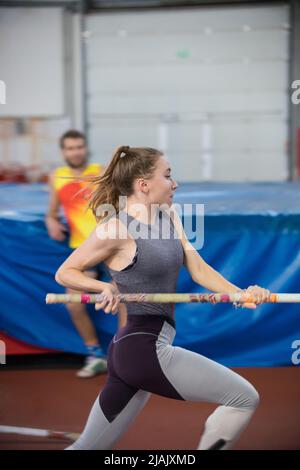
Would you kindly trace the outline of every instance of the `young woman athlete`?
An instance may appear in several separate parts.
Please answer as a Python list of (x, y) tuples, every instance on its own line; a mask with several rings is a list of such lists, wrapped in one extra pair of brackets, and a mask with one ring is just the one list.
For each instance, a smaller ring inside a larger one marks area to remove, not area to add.
[[(56, 281), (66, 287), (82, 291), (103, 293), (103, 301), (96, 305), (96, 309), (103, 309), (105, 313), (116, 313), (119, 301), (115, 296), (119, 293), (175, 293), (179, 270), (184, 264), (194, 281), (212, 292), (232, 293), (242, 290), (227, 280), (204, 261), (188, 240), (178, 215), (172, 209), (172, 198), (178, 184), (172, 179), (170, 166), (164, 154), (156, 149), (121, 146), (116, 151), (104, 174), (91, 180), (95, 188), (90, 204), (99, 223), (88, 239), (69, 256), (56, 273)], [(108, 353), (108, 375), (106, 383), (93, 405), (84, 429), (77, 441), (67, 448), (68, 450), (111, 449), (145, 405), (151, 393), (179, 400), (212, 402), (218, 405), (214, 412), (207, 418), (197, 449), (230, 449), (248, 424), (258, 404), (259, 396), (255, 388), (244, 378), (228, 368), (200, 354), (172, 345), (176, 330), (174, 315), (174, 304), (140, 303), (127, 303), (128, 318), (127, 325), (119, 329), (110, 343)], [(87, 277), (84, 272), (100, 262), (105, 262), (118, 290), (110, 284)], [(258, 286), (251, 286), (246, 290), (254, 295), (255, 303), (245, 305), (251, 309), (265, 300), (271, 292)], [(115, 215), (108, 216), (103, 207), (114, 207)], [(119, 196), (125, 196), (123, 207), (119, 205)], [(165, 231), (166, 225), (170, 229), (167, 237)]]

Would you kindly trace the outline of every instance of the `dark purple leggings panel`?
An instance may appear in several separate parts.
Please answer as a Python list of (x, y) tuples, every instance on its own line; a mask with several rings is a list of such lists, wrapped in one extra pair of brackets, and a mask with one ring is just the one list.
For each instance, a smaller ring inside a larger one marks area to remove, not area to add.
[(105, 386), (100, 395), (99, 399), (101, 408), (108, 421), (113, 421), (114, 417), (118, 415), (137, 391), (140, 389), (163, 396), (179, 400), (184, 400), (169, 381), (162, 371), (156, 352), (156, 342), (165, 320), (160, 317), (146, 321), (140, 318), (134, 319), (129, 319), (128, 323), (125, 328), (120, 329), (111, 342), (109, 346), (108, 355), (108, 377)]
[(105, 416), (109, 422), (112, 422), (117, 415), (122, 411), (130, 400), (138, 390), (128, 385), (115, 376), (109, 375), (106, 383), (104, 388), (101, 392), (99, 396), (99, 400), (100, 406)]

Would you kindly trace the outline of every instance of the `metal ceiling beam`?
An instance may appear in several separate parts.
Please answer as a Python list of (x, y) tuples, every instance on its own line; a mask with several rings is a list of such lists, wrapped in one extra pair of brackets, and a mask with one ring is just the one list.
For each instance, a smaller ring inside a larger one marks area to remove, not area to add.
[(265, 4), (285, 4), (289, 3), (289, 0), (220, 0), (88, 0), (88, 7), (93, 9), (136, 8), (170, 7), (188, 6), (231, 5), (245, 5), (250, 4), (254, 5)]
[(0, 7), (68, 7), (73, 6), (77, 7), (80, 2), (80, 0), (0, 0)]

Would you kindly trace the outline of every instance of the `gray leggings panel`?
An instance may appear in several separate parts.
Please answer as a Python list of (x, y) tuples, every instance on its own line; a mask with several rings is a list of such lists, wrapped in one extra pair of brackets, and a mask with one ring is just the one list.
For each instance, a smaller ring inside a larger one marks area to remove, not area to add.
[(99, 402), (99, 395), (96, 399), (92, 408), (84, 429), (78, 440), (64, 450), (97, 450), (112, 449), (114, 445), (124, 433), (136, 417), (141, 411), (149, 399), (150, 393), (140, 390), (135, 394), (116, 418), (111, 422), (108, 421), (102, 411)]
[(230, 369), (197, 353), (176, 346), (166, 345), (163, 346), (157, 341), (157, 354), (163, 373), (178, 392), (185, 400), (209, 402), (235, 407), (248, 408), (252, 409), (257, 406), (259, 398), (258, 394), (254, 387), (244, 378)]

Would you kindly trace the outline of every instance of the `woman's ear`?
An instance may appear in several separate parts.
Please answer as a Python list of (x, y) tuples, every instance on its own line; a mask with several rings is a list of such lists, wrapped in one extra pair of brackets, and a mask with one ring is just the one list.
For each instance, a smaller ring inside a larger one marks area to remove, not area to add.
[(143, 178), (139, 178), (137, 181), (137, 183), (139, 190), (146, 194), (147, 193), (149, 192), (149, 186), (148, 181)]

